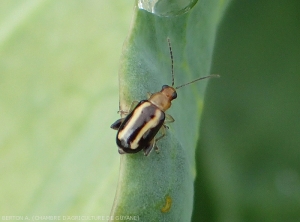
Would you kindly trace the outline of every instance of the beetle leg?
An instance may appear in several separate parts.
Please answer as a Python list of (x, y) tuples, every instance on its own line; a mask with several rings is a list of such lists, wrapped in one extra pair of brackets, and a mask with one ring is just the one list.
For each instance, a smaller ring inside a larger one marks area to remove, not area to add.
[(173, 117), (171, 115), (167, 114), (165, 114), (165, 119), (164, 123), (171, 123), (175, 121)]
[(152, 93), (148, 92), (147, 93), (147, 99), (149, 99), (152, 95)]
[[(133, 101), (131, 104), (129, 111), (126, 111), (120, 110), (117, 112), (121, 114), (121, 116), (125, 115), (126, 116), (132, 111), (139, 102), (137, 101)], [(111, 127), (112, 129), (117, 130), (118, 130), (120, 126), (124, 120), (126, 118), (123, 118), (119, 119), (112, 124)]]
[(159, 132), (160, 131), (162, 135), (160, 137), (156, 138), (156, 142), (157, 141), (161, 139), (166, 135), (166, 130), (164, 129), (169, 128), (165, 125), (164, 125), (160, 128)]
[(119, 119), (113, 123), (110, 127), (115, 130), (118, 130), (125, 118), (120, 118), (122, 119)]
[(144, 155), (147, 156), (148, 156), (150, 152), (151, 152), (154, 147), (156, 151), (156, 147), (155, 143), (156, 143), (155, 139), (153, 139), (149, 142), (148, 147), (147, 145), (144, 149), (143, 147)]
[(116, 112), (122, 116), (125, 115), (125, 116), (128, 115), (129, 112), (128, 111), (118, 110), (120, 111)]
[(165, 114), (165, 120), (163, 124), (163, 125), (165, 129), (162, 130), (166, 131), (164, 130), (167, 129), (169, 129), (169, 126), (165, 125), (168, 123), (171, 123), (175, 121), (173, 117), (171, 115), (167, 114)]
[(132, 112), (136, 106), (139, 102), (140, 101), (133, 101), (131, 104), (129, 111), (130, 112)]
[(126, 116), (127, 115), (132, 111), (133, 111), (133, 110), (135, 107), (139, 102), (140, 101), (133, 101), (130, 106), (130, 107), (129, 111), (126, 111), (120, 110), (117, 112), (121, 114), (121, 116), (124, 115)]
[(119, 154), (125, 154), (124, 150), (122, 148), (118, 147), (118, 150)]

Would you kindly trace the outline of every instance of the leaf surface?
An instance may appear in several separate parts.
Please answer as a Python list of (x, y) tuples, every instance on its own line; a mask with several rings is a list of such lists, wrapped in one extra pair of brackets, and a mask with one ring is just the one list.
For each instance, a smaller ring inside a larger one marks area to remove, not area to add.
[[(175, 122), (171, 124), (166, 136), (156, 144), (161, 149), (159, 154), (153, 152), (146, 158), (141, 151), (134, 155), (122, 155), (118, 188), (112, 212), (112, 216), (119, 218), (123, 215), (132, 216), (138, 216), (141, 221), (190, 221), (193, 207), (193, 184), (195, 176), (195, 148), (198, 137), (198, 129), (203, 102), (203, 96), (207, 79), (189, 86), (177, 90), (178, 98), (174, 100), (171, 109), (166, 112), (174, 116)], [(124, 45), (121, 61), (119, 81), (120, 81), (120, 108), (124, 111), (128, 110), (132, 101), (146, 99), (147, 92), (155, 92), (160, 91), (163, 84), (171, 85), (171, 63), (169, 50), (167, 42), (167, 37), (171, 41), (174, 60), (175, 86), (191, 81), (199, 77), (209, 75), (212, 53), (217, 26), (228, 1), (208, 1), (199, 1), (189, 12), (179, 16), (161, 17), (143, 10), (136, 8), (130, 33)]]

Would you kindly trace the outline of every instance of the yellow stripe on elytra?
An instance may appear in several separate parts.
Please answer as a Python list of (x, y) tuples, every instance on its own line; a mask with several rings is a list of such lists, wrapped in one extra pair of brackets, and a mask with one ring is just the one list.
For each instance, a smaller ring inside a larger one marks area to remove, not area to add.
[[(118, 134), (118, 138), (119, 140), (123, 140), (124, 137), (125, 139), (127, 135), (133, 133), (132, 130), (134, 124), (136, 124), (136, 122), (142, 112), (142, 110), (148, 107), (149, 106), (151, 106), (151, 103), (149, 102), (145, 102), (135, 109), (133, 114), (132, 114), (131, 118), (128, 123)], [(134, 149), (138, 147), (133, 148)], [(131, 132), (130, 130), (131, 128)]]
[(143, 136), (149, 129), (153, 128), (158, 125), (158, 120), (160, 119), (161, 115), (162, 112), (158, 109), (156, 109), (154, 116), (150, 121), (145, 124), (145, 125), (140, 131), (136, 137), (131, 143), (131, 147), (132, 149), (136, 149), (137, 148), (139, 144), (138, 144), (140, 140)]

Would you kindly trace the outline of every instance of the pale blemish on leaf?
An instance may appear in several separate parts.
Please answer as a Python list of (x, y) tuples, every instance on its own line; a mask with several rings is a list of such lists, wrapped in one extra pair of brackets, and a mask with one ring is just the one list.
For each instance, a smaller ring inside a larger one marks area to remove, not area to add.
[(165, 205), (161, 208), (161, 212), (164, 213), (166, 213), (170, 211), (172, 204), (172, 198), (170, 196), (166, 196), (165, 201)]

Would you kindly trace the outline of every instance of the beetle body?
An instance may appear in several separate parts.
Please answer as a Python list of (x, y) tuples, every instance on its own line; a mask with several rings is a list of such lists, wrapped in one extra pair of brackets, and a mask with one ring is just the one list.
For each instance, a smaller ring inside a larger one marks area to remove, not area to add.
[[(218, 75), (213, 75), (202, 77), (190, 82), (174, 88), (173, 57), (169, 38), (168, 40), (172, 65), (172, 86), (163, 85), (161, 91), (151, 94), (148, 100), (141, 100), (134, 108), (133, 104), (126, 117), (118, 120), (110, 126), (113, 129), (118, 130), (116, 138), (116, 142), (119, 148), (119, 154), (132, 153), (136, 153), (142, 150), (146, 156), (150, 153), (152, 149), (158, 150), (156, 143), (158, 140), (165, 136), (165, 128), (167, 128), (166, 123), (174, 122), (174, 119), (169, 115), (164, 112), (170, 108), (172, 100), (177, 98), (177, 94), (176, 89), (199, 80), (211, 77), (215, 77)], [(159, 131), (161, 131), (161, 136), (158, 138), (155, 137)], [(122, 111), (121, 111), (123, 113), (127, 113)]]
[[(118, 120), (110, 127), (118, 130), (116, 138), (116, 142), (119, 148), (119, 154), (130, 153), (134, 153), (138, 152), (143, 149), (145, 156), (149, 154), (153, 148), (158, 149), (155, 144), (158, 139), (154, 139), (159, 130), (163, 127), (164, 130), (164, 126), (166, 116), (165, 112), (171, 105), (171, 101), (177, 97), (176, 90), (172, 87), (164, 85), (161, 91), (156, 93), (152, 94), (148, 100), (143, 100), (139, 102), (127, 116), (123, 119)], [(171, 116), (167, 115), (168, 122), (174, 121)], [(163, 130), (161, 139), (165, 135)]]
[(158, 108), (147, 100), (141, 100), (138, 104), (133, 110), (122, 122), (120, 126), (116, 137), (116, 141), (119, 148), (119, 153), (134, 153), (138, 152), (143, 149), (144, 149), (145, 154), (150, 152), (155, 145), (153, 140), (155, 136), (158, 132), (162, 126), (165, 120), (165, 113)]

